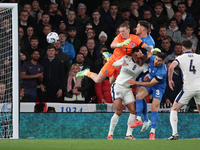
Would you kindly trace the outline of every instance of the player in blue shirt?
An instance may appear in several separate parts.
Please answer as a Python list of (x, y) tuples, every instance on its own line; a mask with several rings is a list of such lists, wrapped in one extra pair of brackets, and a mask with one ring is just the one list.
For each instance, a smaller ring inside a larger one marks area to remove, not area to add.
[[(149, 64), (148, 68), (150, 77), (150, 82), (139, 82), (132, 79), (131, 79), (127, 82), (132, 85), (137, 85), (141, 86), (138, 91), (137, 95), (136, 96), (136, 107), (137, 119), (133, 125), (131, 125), (131, 127), (135, 127), (143, 125), (143, 123), (141, 119), (141, 114), (143, 110), (143, 98), (149, 95), (151, 95), (153, 98), (152, 106), (151, 111), (152, 115), (151, 120), (152, 127), (150, 132), (150, 136), (149, 138), (150, 140), (154, 140), (155, 138), (155, 130), (158, 119), (158, 109), (160, 105), (161, 100), (164, 92), (165, 92), (166, 84), (167, 71), (164, 62), (165, 54), (161, 52), (159, 52), (155, 55), (149, 54), (147, 54), (147, 59), (149, 59)], [(144, 77), (147, 78), (147, 77), (148, 76)]]
[[(148, 28), (150, 27), (148, 22), (144, 20), (139, 20), (136, 29), (136, 33), (144, 43), (145, 43), (153, 48), (155, 48), (155, 43), (153, 39), (149, 33), (148, 32)], [(141, 133), (142, 132), (146, 131), (151, 124), (151, 122), (148, 117), (147, 103), (145, 99), (143, 99), (143, 110), (142, 112), (144, 117), (144, 121), (143, 125), (141, 129)], [(142, 53), (146, 56), (148, 52), (147, 53), (145, 49), (141, 49)], [(138, 88), (141, 86), (137, 86)], [(144, 81), (143, 79), (142, 81)]]

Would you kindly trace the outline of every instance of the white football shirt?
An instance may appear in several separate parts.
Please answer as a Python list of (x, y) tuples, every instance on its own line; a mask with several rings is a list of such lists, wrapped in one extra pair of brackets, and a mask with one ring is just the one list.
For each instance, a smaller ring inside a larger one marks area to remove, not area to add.
[(130, 87), (130, 86), (131, 85), (126, 82), (130, 79), (132, 79), (136, 80), (136, 79), (142, 72), (144, 73), (148, 72), (148, 67), (146, 63), (142, 64), (144, 65), (140, 67), (138, 64), (139, 63), (135, 63), (131, 56), (129, 56), (125, 55), (125, 56), (118, 60), (114, 63), (113, 64), (114, 68), (115, 67), (121, 66), (124, 62), (125, 63), (129, 64), (126, 66), (122, 66), (119, 74), (117, 77), (116, 81), (114, 82), (116, 83), (123, 86)]
[(182, 72), (183, 78), (183, 90), (186, 91), (186, 90), (189, 91), (200, 90), (200, 55), (191, 52), (187, 52), (175, 58), (175, 61), (177, 61), (180, 68)]

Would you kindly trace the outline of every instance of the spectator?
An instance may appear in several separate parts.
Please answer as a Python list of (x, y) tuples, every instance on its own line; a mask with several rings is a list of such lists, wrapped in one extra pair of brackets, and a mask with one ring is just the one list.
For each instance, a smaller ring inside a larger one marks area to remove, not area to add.
[(108, 36), (108, 38), (110, 34), (108, 26), (102, 21), (100, 19), (101, 16), (99, 10), (95, 9), (92, 14), (93, 24), (92, 25), (94, 29), (96, 34), (95, 35), (94, 39), (98, 40), (98, 37), (101, 31), (104, 31)]
[(194, 18), (190, 13), (186, 12), (186, 4), (184, 2), (180, 2), (179, 4), (178, 2), (178, 11), (180, 11), (181, 12), (183, 21), (184, 21), (188, 24), (193, 24), (194, 27), (196, 27), (196, 23), (194, 19)]
[(30, 100), (25, 94), (25, 88), (24, 87), (20, 87), (20, 102), (30, 102)]
[(36, 36), (34, 29), (34, 27), (33, 26), (29, 26), (28, 25), (27, 30), (22, 38), (23, 38), (23, 40), (25, 48), (26, 50), (30, 45), (30, 40), (32, 36)]
[(27, 11), (23, 10), (22, 10), (19, 15), (19, 27), (23, 28), (25, 34), (27, 31), (27, 27), (31, 25), (32, 24), (28, 23), (28, 16), (29, 16)]
[(76, 33), (76, 29), (74, 27), (70, 27), (68, 30), (68, 34), (67, 41), (74, 46), (75, 52), (76, 55), (78, 53), (81, 46), (81, 41), (77, 38)]
[(40, 37), (39, 42), (39, 47), (40, 47), (46, 51), (48, 45), (51, 45), (47, 42), (46, 37), (51, 31), (52, 33), (51, 26), (52, 25), (45, 25), (43, 29), (43, 34), (40, 36), (38, 37)]
[(160, 36), (155, 40), (155, 46), (156, 48), (160, 48), (161, 50), (161, 45), (162, 41), (164, 38), (168, 38), (171, 44), (171, 48), (172, 46), (173, 48), (175, 43), (172, 41), (171, 37), (167, 36), (167, 28), (164, 24), (163, 26), (160, 26), (159, 33)]
[(100, 56), (100, 51), (97, 49), (95, 49), (95, 43), (94, 39), (88, 39), (86, 45), (86, 46), (88, 50), (88, 55), (87, 56), (91, 59), (92, 59), (94, 63)]
[(65, 23), (62, 19), (60, 22), (58, 32), (59, 30), (58, 34), (60, 32), (64, 32), (66, 36), (67, 34), (67, 28)]
[(65, 21), (66, 23), (66, 28), (69, 29), (70, 27), (74, 27), (76, 30), (76, 35), (79, 39), (80, 37), (83, 33), (83, 28), (80, 23), (79, 23), (76, 21), (75, 20), (76, 17), (75, 12), (74, 10), (69, 10), (67, 17), (67, 20)]
[(94, 64), (92, 60), (92, 58), (91, 60), (88, 56), (88, 50), (86, 46), (81, 46), (79, 52), (80, 54), (81, 52), (84, 56), (85, 60), (84, 66), (85, 65), (91, 66), (89, 67), (92, 68)]
[[(182, 88), (182, 83), (183, 85), (182, 78), (180, 68), (176, 67), (174, 70), (173, 74), (173, 78), (172, 76), (174, 83), (174, 90), (171, 90), (170, 86), (169, 88), (168, 80), (166, 80), (166, 85), (167, 83), (166, 87), (165, 92), (163, 95), (161, 102), (164, 103), (173, 103), (176, 97), (179, 93)], [(166, 65), (167, 67), (167, 71), (169, 67), (172, 62), (172, 60), (169, 60)]]
[(136, 21), (137, 23), (138, 21), (141, 16), (141, 12), (139, 12), (139, 6), (138, 2), (134, 1), (132, 1), (130, 7), (130, 18)]
[(110, 6), (110, 0), (102, 0), (102, 6), (100, 8), (100, 12), (102, 21), (104, 21), (105, 17), (109, 15), (110, 15), (110, 10), (109, 12)]
[(177, 18), (172, 18), (171, 20), (170, 18), (169, 24), (169, 28), (167, 30), (167, 36), (171, 37), (174, 42), (176, 43), (178, 39), (179, 39), (181, 35), (181, 31), (179, 31), (178, 22), (176, 19)]
[(39, 42), (38, 38), (36, 36), (32, 36), (30, 39), (30, 44), (26, 50), (24, 51), (28, 52), (26, 54), (27, 60), (30, 60), (31, 58), (31, 54), (34, 53), (32, 52), (36, 50), (39, 51), (40, 55), (38, 62), (39, 60), (39, 62), (44, 58), (45, 54), (45, 50), (44, 50), (38, 46)]
[(26, 55), (24, 52), (26, 51), (21, 51), (20, 56), (21, 63), (20, 63), (21, 65), (21, 67), (26, 60), (27, 62)]
[(47, 12), (43, 12), (41, 15), (41, 21), (40, 19), (36, 27), (36, 32), (38, 37), (42, 36), (44, 27), (46, 25), (51, 25), (51, 30), (55, 32), (57, 31), (57, 29), (55, 25), (51, 24), (50, 24), (49, 20), (50, 22), (50, 14)]
[(56, 52), (56, 55), (55, 53), (56, 59), (57, 57), (60, 61), (61, 59), (61, 61), (64, 65), (65, 73), (65, 75), (68, 74), (68, 73), (70, 69), (70, 63), (69, 56), (63, 52), (62, 52), (61, 48), (61, 44), (59, 40), (58, 42), (54, 44)]
[[(108, 37), (106, 33), (104, 31), (101, 31), (100, 35), (99, 33), (99, 40), (101, 44), (102, 45), (109, 46), (107, 42)], [(100, 48), (101, 47), (97, 48), (100, 49)]]
[(167, 16), (168, 16), (169, 20), (170, 19), (175, 15), (173, 14), (177, 11), (177, 7), (171, 3), (171, 0), (163, 0), (164, 7), (163, 10), (163, 14)]
[(37, 23), (37, 20), (32, 16), (33, 14), (32, 15), (33, 12), (30, 4), (24, 4), (23, 11), (24, 9), (27, 13), (28, 11), (28, 18), (27, 22), (31, 24), (30, 25), (34, 26), (35, 27)]
[(174, 18), (176, 18), (178, 22), (178, 26), (180, 31), (181, 31), (182, 35), (184, 33), (187, 26), (187, 23), (184, 21), (183, 21), (181, 12), (177, 11), (179, 12), (175, 12)]
[(57, 29), (58, 27), (59, 29), (59, 24), (61, 20), (63, 20), (62, 14), (55, 3), (51, 3), (49, 6), (50, 22), (49, 20), (50, 23), (55, 25)]
[(35, 49), (31, 55), (32, 60), (24, 62), (21, 68), (21, 77), (22, 81), (21, 82), (21, 86), (25, 88), (25, 95), (29, 98), (31, 102), (35, 102), (35, 100), (37, 96), (37, 88), (38, 82), (42, 82), (43, 80), (43, 73), (44, 71), (43, 66), (41, 66), (38, 62), (39, 57), (40, 55), (39, 51), (36, 50)]
[(167, 25), (169, 21), (168, 17), (162, 13), (163, 9), (163, 4), (161, 2), (157, 2), (154, 7), (155, 14), (152, 16), (152, 22), (156, 23), (154, 25), (155, 30), (156, 29), (160, 29), (158, 28), (162, 25)]
[(64, 53), (68, 55), (70, 60), (70, 64), (72, 64), (72, 62), (75, 57), (75, 51), (73, 45), (67, 42), (69, 41), (65, 40), (67, 39), (65, 33), (64, 32), (60, 32), (59, 35), (59, 40), (61, 45), (61, 49)]
[[(111, 89), (111, 85), (109, 81), (109, 78), (108, 77), (105, 79), (100, 83), (95, 83), (95, 92), (97, 96), (98, 100), (98, 103), (112, 103), (112, 98), (110, 90)], [(94, 71), (98, 73), (103, 66), (107, 61), (104, 59), (100, 59), (103, 61), (95, 68), (98, 68), (97, 71)]]
[[(94, 66), (95, 64), (95, 71), (97, 67), (98, 66), (100, 65), (98, 64), (102, 64), (104, 58), (105, 60), (105, 57), (101, 54), (104, 52), (108, 52), (108, 48), (104, 45), (101, 45), (100, 47), (100, 51), (101, 57), (95, 61)], [(95, 72), (99, 73), (97, 71), (101, 71), (100, 70), (100, 68), (97, 69), (98, 70)]]
[(19, 33), (20, 37), (19, 41), (21, 49), (22, 50), (26, 49), (25, 48), (24, 41), (22, 37), (23, 37), (24, 33), (24, 32), (23, 28), (19, 27)]
[(200, 9), (200, 4), (195, 0), (186, 0), (186, 11), (189, 13), (194, 17), (195, 21), (198, 21), (198, 19), (200, 12), (199, 7)]
[(32, 17), (36, 18), (37, 21), (38, 19), (38, 13), (42, 13), (43, 12), (41, 8), (40, 9), (39, 1), (37, 0), (33, 0), (31, 4), (33, 13), (31, 13)]
[(56, 111), (55, 112), (55, 107), (50, 107), (50, 105), (47, 109), (47, 113), (55, 113)]
[(85, 58), (83, 54), (82, 53), (78, 53), (76, 56), (75, 62), (79, 65), (81, 71), (87, 68), (91, 69), (92, 68), (85, 63)]
[(76, 78), (76, 74), (80, 71), (79, 65), (77, 64), (72, 64), (72, 66), (70, 70), (69, 74), (66, 78), (65, 90), (64, 95), (64, 102), (71, 103), (85, 103), (85, 101), (87, 97), (87, 87), (88, 83), (87, 79), (89, 78)]
[(86, 13), (86, 8), (85, 4), (81, 3), (79, 3), (77, 8), (78, 14), (76, 16), (75, 21), (76, 21), (82, 25), (82, 26), (87, 22), (85, 21), (90, 20), (90, 18)]
[(116, 24), (118, 20), (122, 20), (122, 18), (119, 14), (118, 16), (118, 8), (117, 4), (111, 4), (109, 11), (110, 11), (110, 15), (106, 16), (105, 18), (105, 22), (107, 25), (109, 29), (110, 33), (110, 35), (114, 35), (115, 33), (116, 28), (117, 26)]
[(124, 8), (129, 8), (131, 3), (131, 0), (125, 0), (127, 1), (121, 0), (116, 0), (112, 3), (115, 3), (117, 5), (118, 9), (119, 16), (120, 15), (121, 15), (123, 11)]
[(43, 113), (43, 112), (45, 105), (44, 103), (39, 103), (35, 105), (34, 108), (34, 112), (37, 113)]
[(193, 52), (199, 54), (200, 53), (198, 47), (198, 40), (194, 33), (194, 26), (192, 24), (188, 24), (185, 31), (187, 32), (185, 34), (181, 34), (183, 35), (178, 39), (178, 41), (176, 42), (181, 43), (186, 40), (191, 40), (193, 44), (192, 46), (193, 48)]
[(95, 30), (92, 28), (90, 28), (87, 30), (86, 37), (85, 36), (82, 42), (83, 45), (86, 45), (88, 39), (94, 39), (95, 43), (95, 48), (98, 49), (99, 49), (99, 48), (101, 45), (100, 41), (95, 39), (94, 38), (96, 34)]
[(134, 33), (133, 29), (134, 31), (136, 26), (137, 25), (135, 20), (131, 19), (130, 16), (130, 12), (128, 8), (124, 8), (122, 11), (122, 16), (123, 20), (118, 20), (116, 24), (118, 26), (119, 26), (123, 23), (125, 19), (129, 20), (130, 24), (129, 23), (130, 29), (130, 30), (133, 34)]
[[(136, 0), (137, 3), (138, 1), (139, 6), (139, 10), (138, 10), (141, 14), (145, 11), (143, 10), (147, 10), (147, 9), (151, 11), (152, 14), (153, 12), (152, 7), (151, 6), (147, 4), (145, 0)], [(154, 2), (155, 4), (155, 0), (154, 0)], [(148, 0), (148, 1), (149, 1), (150, 0)]]
[(69, 14), (67, 13), (71, 10), (75, 10), (75, 8), (71, 2), (69, 1), (71, 0), (61, 0), (60, 6), (59, 9), (62, 13), (62, 16), (65, 16)]
[(43, 102), (47, 102), (49, 99), (50, 97), (52, 103), (53, 102), (60, 102), (59, 98), (63, 95), (62, 94), (64, 86), (64, 80), (65, 72), (63, 63), (57, 58), (55, 57), (56, 51), (54, 45), (49, 45), (47, 48), (47, 58), (44, 59), (41, 63), (41, 64), (44, 68), (44, 75), (42, 84), (40, 86), (41, 92), (39, 96), (40, 101)]
[(174, 59), (180, 55), (182, 55), (182, 44), (180, 43), (176, 43), (174, 48), (174, 52), (166, 57), (165, 57), (164, 61), (166, 65), (169, 61), (171, 61), (176, 60)]
[(162, 41), (161, 46), (161, 50), (164, 54), (165, 52), (165, 57), (173, 53), (174, 51), (172, 47), (171, 46), (170, 42), (168, 38), (164, 38)]
[(8, 94), (6, 94), (6, 84), (2, 82), (0, 82), (0, 102), (3, 103), (7, 103), (11, 101), (11, 96)]

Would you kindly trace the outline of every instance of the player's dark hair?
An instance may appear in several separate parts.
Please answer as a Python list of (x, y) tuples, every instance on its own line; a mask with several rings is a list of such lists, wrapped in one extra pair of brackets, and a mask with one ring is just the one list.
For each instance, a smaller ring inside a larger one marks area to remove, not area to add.
[(186, 48), (187, 49), (191, 49), (192, 48), (192, 44), (193, 44), (191, 40), (185, 40), (182, 42), (182, 46)]
[(130, 26), (126, 23), (122, 23), (119, 27), (119, 28), (126, 27), (128, 29), (130, 29)]
[(136, 47), (132, 49), (132, 53), (137, 52), (139, 52), (139, 47)]
[(138, 20), (138, 24), (139, 24), (144, 27), (148, 30), (149, 28), (149, 23), (148, 22), (144, 20), (140, 20), (139, 22)]
[(157, 51), (156, 56), (162, 59), (163, 61), (165, 58), (165, 54), (162, 52), (158, 52)]

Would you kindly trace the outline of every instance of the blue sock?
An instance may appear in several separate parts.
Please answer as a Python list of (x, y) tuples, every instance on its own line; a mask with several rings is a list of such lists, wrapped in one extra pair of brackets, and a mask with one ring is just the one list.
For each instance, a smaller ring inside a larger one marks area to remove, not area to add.
[(142, 99), (136, 99), (136, 110), (137, 116), (140, 116), (140, 118), (143, 110), (143, 103)]
[(152, 112), (151, 123), (151, 127), (155, 129), (156, 127), (156, 125), (158, 121), (159, 116), (158, 115), (158, 111), (152, 111), (151, 114)]
[(147, 123), (148, 119), (149, 121), (148, 116), (147, 103), (145, 99), (143, 99), (143, 111), (142, 112), (144, 116), (144, 121), (146, 121)]

